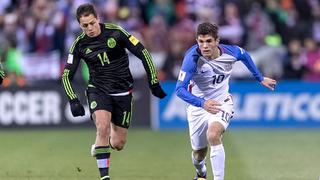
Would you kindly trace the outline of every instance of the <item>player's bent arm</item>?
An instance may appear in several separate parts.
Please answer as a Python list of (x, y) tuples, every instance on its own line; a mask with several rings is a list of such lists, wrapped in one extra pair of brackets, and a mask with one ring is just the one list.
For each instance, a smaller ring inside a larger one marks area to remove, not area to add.
[[(72, 100), (77, 99), (77, 96), (73, 88), (71, 83), (74, 75), (78, 67), (80, 60), (79, 58), (76, 58), (71, 54), (70, 53), (67, 62), (67, 63), (65, 66), (62, 77), (62, 84), (64, 88), (64, 90), (69, 100)], [(69, 59), (72, 58), (72, 60)]]
[(261, 73), (258, 69), (253, 62), (251, 57), (250, 56), (248, 52), (241, 48), (239, 48), (238, 58), (241, 60), (250, 71), (253, 75), (262, 85), (271, 90), (274, 90), (275, 88), (276, 82), (277, 84), (276, 80), (267, 77), (263, 77)]
[(182, 65), (177, 82), (175, 91), (176, 91), (177, 96), (188, 103), (198, 107), (204, 107), (204, 104), (205, 100), (194, 95), (188, 91), (188, 87), (193, 75), (196, 71), (197, 63), (197, 56), (193, 56), (189, 54), (187, 54), (183, 61)]
[(130, 35), (125, 39), (126, 43), (126, 48), (133, 54), (141, 60), (145, 70), (147, 74), (149, 85), (151, 86), (158, 83), (157, 74), (156, 70), (152, 57), (148, 51), (143, 45), (143, 44), (138, 41), (134, 36)]
[(149, 87), (153, 95), (161, 99), (165, 97), (166, 95), (166, 94), (158, 81), (157, 76), (156, 69), (153, 63), (152, 58), (150, 54), (144, 47), (141, 43), (139, 43), (135, 46), (129, 45), (128, 49), (136, 56), (141, 60), (145, 70), (147, 74)]
[(187, 92), (187, 88), (183, 87), (184, 86), (179, 85), (179, 81), (178, 80), (176, 87), (176, 95), (183, 100), (188, 103), (194, 106), (199, 107), (204, 107), (204, 104), (205, 100), (201, 98), (195, 96), (188, 91)]
[(155, 84), (158, 84), (156, 69), (153, 62), (152, 58), (150, 54), (145, 48), (139, 40), (124, 29), (120, 26), (115, 24), (110, 23), (106, 23), (106, 28), (115, 30), (117, 33), (117, 37), (121, 44), (142, 61), (145, 70), (147, 74), (148, 80), (150, 87)]
[(108, 27), (112, 29), (117, 30), (118, 34), (117, 33), (118, 42), (119, 40), (121, 45), (122, 44), (124, 48), (126, 48), (133, 54), (141, 60), (145, 70), (147, 74), (149, 87), (153, 95), (161, 99), (165, 97), (167, 95), (166, 94), (163, 90), (159, 82), (158, 82), (156, 69), (153, 62), (151, 55), (139, 41), (138, 39), (131, 35), (125, 30), (119, 26), (115, 25), (111, 25), (109, 24)]
[(261, 73), (256, 66), (252, 60), (252, 59), (248, 52), (243, 49), (239, 47), (238, 57), (237, 57), (249, 70), (255, 78), (256, 80), (260, 82), (263, 81), (263, 77)]

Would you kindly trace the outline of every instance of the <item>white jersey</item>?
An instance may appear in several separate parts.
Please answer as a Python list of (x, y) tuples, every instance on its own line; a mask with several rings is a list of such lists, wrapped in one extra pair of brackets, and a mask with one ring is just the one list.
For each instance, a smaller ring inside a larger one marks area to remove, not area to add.
[(187, 52), (184, 58), (177, 83), (176, 88), (176, 94), (185, 101), (195, 106), (199, 107), (203, 107), (204, 100), (213, 99), (217, 101), (222, 101), (229, 96), (229, 81), (233, 66), (235, 62), (239, 60), (244, 63), (251, 72), (256, 79), (261, 82), (263, 78), (261, 74), (254, 64), (249, 54), (243, 49), (238, 46), (220, 44), (219, 47), (221, 55), (215, 59), (209, 60), (205, 59), (200, 53), (198, 45), (192, 46)]
[(191, 93), (198, 97), (203, 98), (206, 100), (210, 99), (214, 99), (218, 101), (222, 101), (226, 99), (229, 95), (229, 81), (232, 70), (234, 64), (237, 60), (236, 58), (227, 54), (223, 54), (217, 58), (212, 60), (208, 60), (203, 57), (200, 57), (197, 64), (197, 70), (190, 82), (191, 88)]

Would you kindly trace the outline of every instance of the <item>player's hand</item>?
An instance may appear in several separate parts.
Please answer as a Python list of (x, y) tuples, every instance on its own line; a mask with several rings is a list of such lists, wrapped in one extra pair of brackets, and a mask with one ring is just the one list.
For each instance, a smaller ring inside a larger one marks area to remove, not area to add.
[(277, 82), (276, 80), (266, 77), (265, 78), (264, 76), (263, 81), (260, 82), (262, 85), (269, 89), (273, 91), (275, 89)]
[(72, 114), (75, 117), (79, 116), (83, 116), (85, 115), (85, 111), (83, 106), (78, 99), (74, 99), (69, 101)]
[(208, 101), (207, 99), (204, 103), (204, 107), (203, 108), (207, 111), (213, 114), (214, 114), (218, 113), (221, 109), (220, 108), (221, 104), (214, 100), (210, 99)]
[(159, 83), (157, 83), (152, 85), (151, 84), (150, 88), (153, 95), (161, 99), (163, 99), (167, 94), (164, 92)]

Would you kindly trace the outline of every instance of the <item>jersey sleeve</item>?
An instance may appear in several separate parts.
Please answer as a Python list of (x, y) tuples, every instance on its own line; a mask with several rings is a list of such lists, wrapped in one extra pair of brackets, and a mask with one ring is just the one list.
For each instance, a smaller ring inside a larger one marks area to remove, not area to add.
[[(188, 90), (189, 83), (197, 69), (197, 60), (200, 56), (189, 51), (189, 53), (187, 53), (183, 60), (178, 79), (176, 85), (176, 95), (188, 103), (198, 107), (203, 107), (205, 100), (194, 95), (190, 92)], [(196, 49), (192, 50), (195, 51), (195, 50)]]
[(148, 80), (149, 85), (151, 86), (158, 83), (157, 74), (156, 70), (152, 57), (148, 51), (144, 46), (137, 38), (130, 34), (119, 26), (120, 34), (119, 36), (120, 40), (129, 51), (141, 60), (145, 70), (147, 74)]
[(248, 52), (240, 47), (236, 46), (235, 46), (237, 49), (237, 59), (239, 59), (249, 70), (252, 74), (256, 80), (260, 82), (263, 81), (263, 77), (261, 73), (256, 66), (252, 60), (252, 59)]
[(72, 100), (77, 98), (77, 96), (73, 88), (71, 83), (75, 73), (79, 65), (79, 63), (81, 59), (77, 50), (77, 46), (78, 45), (74, 44), (78, 42), (74, 42), (74, 43), (70, 49), (67, 61), (65, 65), (62, 77), (62, 82), (64, 89), (65, 92), (69, 100)]

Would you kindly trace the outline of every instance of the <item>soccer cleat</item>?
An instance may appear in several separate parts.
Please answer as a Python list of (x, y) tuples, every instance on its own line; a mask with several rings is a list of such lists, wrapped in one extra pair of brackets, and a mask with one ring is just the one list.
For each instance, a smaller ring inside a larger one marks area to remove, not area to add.
[(95, 157), (96, 155), (95, 144), (92, 144), (90, 152), (92, 157)]
[(202, 176), (201, 176), (197, 173), (196, 177), (192, 180), (206, 180), (206, 174)]
[(101, 179), (99, 180), (110, 180), (110, 178), (108, 174), (107, 176), (101, 177)]

